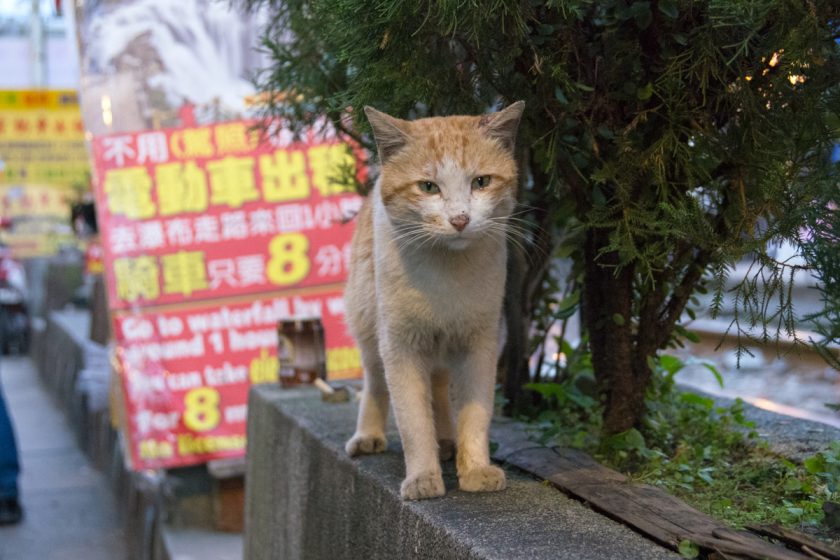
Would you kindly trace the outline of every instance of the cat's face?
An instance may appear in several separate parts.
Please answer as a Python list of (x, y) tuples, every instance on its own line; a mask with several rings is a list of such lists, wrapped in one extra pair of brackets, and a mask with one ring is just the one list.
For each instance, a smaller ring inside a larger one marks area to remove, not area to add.
[(523, 104), (517, 103), (500, 112), (485, 116), (467, 117), (460, 116), (431, 118), (414, 121), (402, 121), (372, 110), (367, 111), (375, 132), (382, 165), (380, 189), (383, 203), (397, 232), (397, 241), (402, 246), (432, 247), (441, 245), (451, 249), (464, 249), (477, 239), (491, 235), (503, 238), (507, 220), (516, 203), (517, 170), (513, 152), (514, 139)]

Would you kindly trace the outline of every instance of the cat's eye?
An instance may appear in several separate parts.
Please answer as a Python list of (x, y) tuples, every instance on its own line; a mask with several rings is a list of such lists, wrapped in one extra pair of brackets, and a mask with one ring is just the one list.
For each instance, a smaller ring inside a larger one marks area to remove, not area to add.
[(472, 179), (471, 186), (473, 190), (486, 188), (490, 184), (491, 178), (490, 176), (479, 176)]
[(440, 188), (435, 183), (428, 181), (422, 181), (418, 183), (419, 190), (426, 194), (436, 194), (440, 192)]

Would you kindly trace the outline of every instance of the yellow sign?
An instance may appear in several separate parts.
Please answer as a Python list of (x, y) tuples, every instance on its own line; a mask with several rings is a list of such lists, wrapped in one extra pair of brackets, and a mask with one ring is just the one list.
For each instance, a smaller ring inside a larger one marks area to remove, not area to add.
[(84, 129), (76, 93), (72, 91), (22, 90), (18, 91), (0, 91), (0, 184), (22, 184), (39, 183), (81, 188), (87, 191), (89, 170), (88, 157), (84, 141)]
[(45, 110), (68, 109), (75, 110), (78, 114), (79, 108), (78, 93), (73, 90), (0, 90), (0, 110), (18, 110), (23, 109), (27, 110), (38, 109)]
[(2, 240), (11, 247), (14, 254), (22, 258), (54, 253), (59, 245), (74, 241), (70, 224), (70, 202), (89, 190), (90, 167), (85, 142), (85, 134), (76, 92), (69, 90), (24, 90), (0, 91), (0, 215), (10, 223), (12, 229), (2, 232)]
[(76, 111), (65, 109), (46, 111), (48, 110), (8, 110), (0, 109), (0, 138), (7, 142), (16, 141), (45, 141), (66, 141), (83, 144), (84, 138), (84, 131), (80, 114)]
[(15, 258), (26, 258), (54, 254), (60, 246), (76, 243), (69, 221), (69, 203), (67, 197), (67, 192), (50, 185), (37, 185), (29, 184), (24, 186), (0, 185), (0, 214), (10, 222), (11, 230), (2, 232), (2, 240), (11, 248)]

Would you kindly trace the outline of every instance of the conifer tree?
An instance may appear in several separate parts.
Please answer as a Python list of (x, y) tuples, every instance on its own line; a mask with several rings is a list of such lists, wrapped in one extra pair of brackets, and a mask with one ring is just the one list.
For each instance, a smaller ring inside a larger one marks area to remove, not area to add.
[[(272, 101), (268, 113), (285, 117), (296, 127), (310, 126), (324, 114), (347, 136), (370, 147), (370, 131), (360, 109), (367, 104), (402, 118), (482, 112), (521, 99), (528, 103), (519, 138), (523, 177), (522, 200), (529, 231), (524, 240), (527, 272), (508, 281), (519, 293), (513, 309), (521, 309), (526, 318), (570, 311), (554, 301), (552, 259), (559, 249), (574, 260), (569, 279), (580, 288), (580, 307), (595, 374), (605, 397), (605, 430), (615, 434), (639, 424), (653, 360), (659, 350), (687, 334), (679, 322), (697, 289), (715, 292), (718, 304), (733, 264), (744, 258), (755, 260), (752, 277), (737, 290), (743, 322), (792, 331), (797, 319), (789, 297), (793, 265), (770, 258), (767, 243), (785, 240), (802, 249), (825, 289), (824, 343), (840, 336), (840, 259), (838, 255), (838, 168), (828, 155), (837, 139), (840, 110), (840, 4), (833, 0), (490, 0), (486, 2), (391, 0), (250, 0), (251, 6), (265, 5), (271, 18), (263, 42), (271, 64), (256, 80)], [(510, 386), (515, 388), (527, 374), (524, 347), (506, 367)]]

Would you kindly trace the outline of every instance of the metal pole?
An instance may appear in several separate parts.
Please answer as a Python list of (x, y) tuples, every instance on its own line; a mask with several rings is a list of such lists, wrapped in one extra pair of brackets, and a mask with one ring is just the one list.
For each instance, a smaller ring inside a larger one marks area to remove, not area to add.
[(46, 56), (44, 27), (40, 12), (40, 0), (31, 0), (30, 29), (30, 38), (31, 82), (33, 87), (41, 88), (46, 87), (47, 83), (46, 68)]

